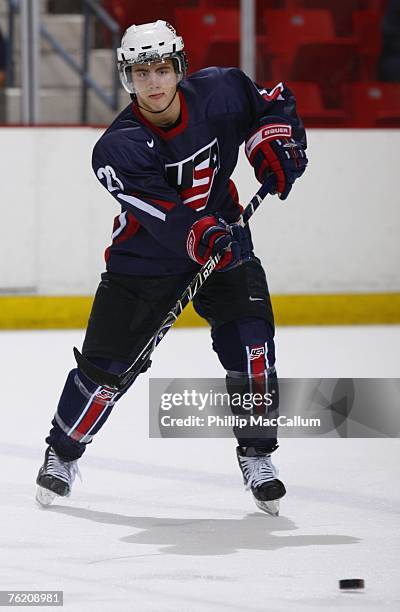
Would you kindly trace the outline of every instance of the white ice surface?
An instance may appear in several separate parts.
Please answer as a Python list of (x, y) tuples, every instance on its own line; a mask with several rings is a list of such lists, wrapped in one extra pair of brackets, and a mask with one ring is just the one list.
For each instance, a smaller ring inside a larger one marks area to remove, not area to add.
[[(21, 589), (64, 590), (65, 611), (237, 611), (400, 610), (399, 566), (400, 562), (400, 444), (398, 439), (283, 439), (273, 458), (289, 491), (281, 503), (281, 516), (275, 519), (259, 512), (242, 486), (232, 439), (148, 439), (148, 373), (141, 378), (119, 404), (80, 462), (84, 483), (77, 481), (71, 498), (42, 511), (34, 504), (35, 478), (45, 450), (44, 439), (68, 370), (73, 366), (71, 347), (81, 343), (82, 331), (62, 332), (5, 332), (0, 334), (2, 362), (1, 398), (0, 463), (0, 590)], [(280, 328), (277, 332), (277, 353), (281, 377), (400, 377), (399, 326), (343, 328)], [(206, 329), (172, 331), (155, 353), (152, 377), (223, 377), (223, 372), (211, 347)], [(366, 584), (365, 592), (349, 593), (338, 591), (339, 578), (364, 577)]]

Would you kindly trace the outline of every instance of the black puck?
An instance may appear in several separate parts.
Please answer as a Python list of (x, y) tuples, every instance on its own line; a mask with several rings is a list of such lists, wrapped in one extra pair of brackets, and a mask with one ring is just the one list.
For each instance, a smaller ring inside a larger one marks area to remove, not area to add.
[(365, 585), (363, 579), (343, 579), (339, 581), (339, 585), (340, 589), (363, 589)]

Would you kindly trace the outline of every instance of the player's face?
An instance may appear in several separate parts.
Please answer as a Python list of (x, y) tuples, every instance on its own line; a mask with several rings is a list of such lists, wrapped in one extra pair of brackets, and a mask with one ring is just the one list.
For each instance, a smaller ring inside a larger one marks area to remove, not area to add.
[(139, 104), (143, 107), (153, 111), (163, 110), (171, 101), (175, 94), (178, 80), (174, 68), (172, 59), (168, 59), (163, 62), (133, 66), (132, 71), (132, 80)]

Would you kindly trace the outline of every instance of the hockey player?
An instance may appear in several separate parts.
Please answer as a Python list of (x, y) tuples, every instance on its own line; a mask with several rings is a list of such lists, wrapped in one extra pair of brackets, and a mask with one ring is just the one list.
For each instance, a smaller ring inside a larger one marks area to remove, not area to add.
[[(247, 156), (260, 183), (274, 175), (276, 192), (282, 200), (286, 199), (295, 180), (301, 176), (307, 164), (305, 132), (295, 110), (295, 100), (291, 92), (281, 83), (270, 89), (259, 88), (238, 68), (207, 68), (187, 77), (187, 60), (182, 39), (169, 24), (160, 20), (154, 23), (132, 26), (125, 32), (118, 53), (118, 65), (121, 81), (132, 100), (100, 138), (93, 150), (93, 169), (98, 179), (121, 206), (121, 214), (115, 219), (111, 246), (105, 251), (106, 268), (96, 293), (82, 350), (85, 357), (104, 369), (116, 373), (124, 371), (157, 328), (190, 280), (213, 253), (224, 252), (220, 264), (194, 299), (195, 310), (210, 323), (214, 349), (227, 373), (227, 389), (246, 392), (276, 384), (273, 314), (264, 270), (254, 253), (249, 229), (237, 224), (241, 211), (235, 186), (230, 178), (237, 162), (239, 146), (245, 141)], [(107, 419), (121, 394), (96, 385), (77, 368), (68, 375), (48, 437), (45, 459), (37, 478), (39, 503), (49, 504), (55, 496), (69, 496), (77, 468), (77, 461)], [(278, 500), (286, 493), (270, 455), (277, 447), (276, 432), (243, 435), (235, 430), (238, 441), (237, 456), (246, 486), (251, 489), (258, 507), (277, 514)]]

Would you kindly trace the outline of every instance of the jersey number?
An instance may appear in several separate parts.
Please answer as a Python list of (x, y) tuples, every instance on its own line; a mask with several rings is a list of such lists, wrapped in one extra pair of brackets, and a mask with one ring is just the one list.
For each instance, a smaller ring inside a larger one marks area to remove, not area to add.
[(104, 167), (100, 167), (97, 171), (97, 176), (101, 181), (104, 177), (106, 179), (107, 187), (108, 191), (111, 192), (119, 190), (124, 192), (124, 186), (120, 179), (116, 175), (115, 171), (112, 166), (108, 165)]

